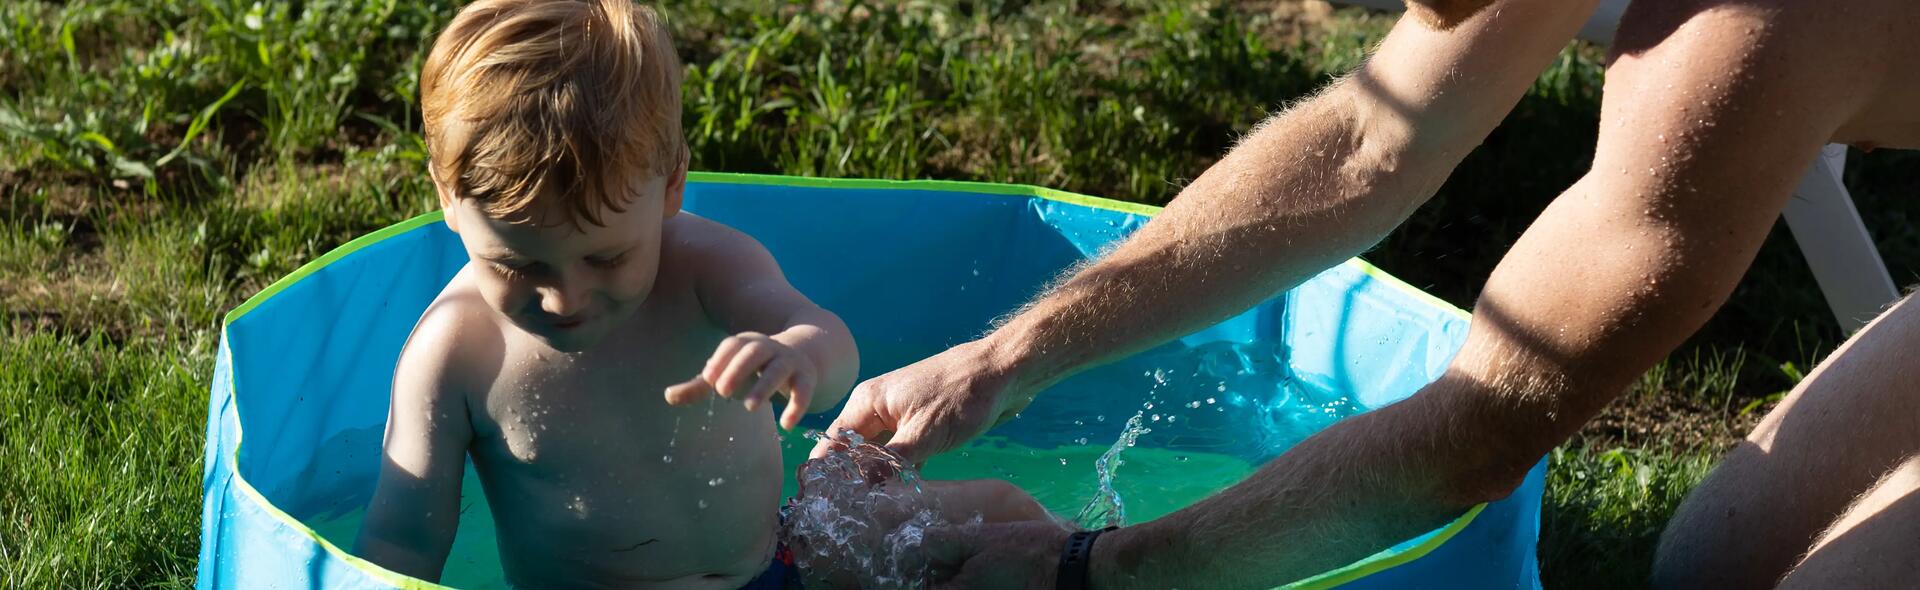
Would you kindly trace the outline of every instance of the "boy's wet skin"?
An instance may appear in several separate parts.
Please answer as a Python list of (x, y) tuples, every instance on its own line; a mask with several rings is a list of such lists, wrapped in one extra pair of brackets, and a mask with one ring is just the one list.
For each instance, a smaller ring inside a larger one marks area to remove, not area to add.
[(750, 411), (723, 399), (681, 408), (668, 405), (660, 392), (698, 370), (728, 333), (707, 319), (689, 280), (701, 258), (712, 264), (727, 253), (683, 253), (670, 244), (690, 242), (675, 234), (726, 230), (704, 220), (685, 215), (666, 223), (659, 277), (641, 310), (611, 328), (597, 347), (575, 354), (554, 353), (536, 338), (504, 329), (506, 369), (489, 389), (472, 394), (474, 439), (471, 451), (489, 498), (518, 498), (495, 508), (505, 570), (512, 579), (710, 582), (716, 587), (737, 587), (762, 571), (773, 549), (782, 467), (770, 406)]
[[(738, 269), (748, 257), (772, 264), (767, 254), (745, 236), (702, 218), (681, 214), (658, 224), (658, 278), (609, 281), (629, 285), (650, 284), (637, 304), (626, 299), (634, 294), (565, 294), (579, 302), (565, 317), (587, 316), (570, 332), (540, 325), (536, 314), (516, 314), (510, 322), (488, 305), (481, 261), (462, 271), (423, 318), (397, 369), (403, 384), (413, 375), (497, 375), (462, 388), (454, 378), (434, 403), (464, 409), (422, 426), (457, 437), (468, 417), (466, 444), (493, 509), (505, 571), (510, 579), (549, 587), (615, 583), (632, 588), (658, 583), (679, 587), (737, 587), (761, 573), (772, 553), (782, 471), (770, 405), (750, 411), (724, 398), (682, 407), (669, 406), (662, 392), (700, 370), (728, 332), (699, 301), (697, 274), (720, 265)], [(501, 238), (496, 232), (477, 232), (478, 213), (454, 202), (448, 217), (474, 252), (593, 250), (595, 232), (545, 231), (559, 239)], [(611, 235), (634, 235), (646, 225), (632, 220), (661, 210), (639, 206), (608, 216)], [(388, 453), (398, 456), (408, 452), (396, 429)], [(563, 343), (579, 352), (560, 352), (548, 343)], [(625, 318), (611, 317), (627, 306), (634, 309)]]
[[(457, 233), (470, 259), (417, 323), (395, 370), (380, 478), (355, 551), (376, 564), (419, 578), (439, 579), (458, 526), (462, 475), (470, 457), (491, 507), (506, 581), (520, 587), (719, 588), (780, 584), (795, 574), (787, 563), (769, 563), (776, 550), (783, 473), (775, 425), (793, 428), (804, 414), (832, 407), (846, 394), (858, 371), (858, 353), (846, 324), (792, 288), (764, 246), (716, 222), (680, 213), (689, 156), (679, 126), (679, 66), (658, 14), (624, 0), (484, 0), (465, 7), (435, 42), (420, 79), (430, 169), (448, 228)], [(1006, 484), (956, 482), (932, 487), (955, 490), (950, 507), (967, 512), (1007, 513), (973, 502), (1033, 501)], [(776, 419), (772, 403), (786, 400)]]

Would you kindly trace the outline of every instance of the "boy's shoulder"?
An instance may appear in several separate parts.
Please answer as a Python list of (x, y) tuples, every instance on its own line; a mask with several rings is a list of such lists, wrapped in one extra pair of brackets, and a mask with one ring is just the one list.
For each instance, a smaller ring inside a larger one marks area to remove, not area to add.
[(744, 232), (713, 220), (683, 212), (669, 219), (663, 227), (663, 243), (672, 245), (667, 254), (680, 262), (690, 264), (687, 268), (696, 272), (707, 272), (738, 264), (744, 261), (765, 260), (771, 263), (771, 255), (759, 241)]
[[(402, 350), (396, 369), (395, 390), (467, 391), (471, 384), (459, 382), (459, 376), (476, 374), (477, 364), (493, 358), (494, 371), (504, 359), (505, 347), (504, 335), (492, 309), (483, 300), (472, 282), (470, 266), (460, 271), (421, 315)], [(493, 371), (482, 371), (478, 374), (492, 375)]]

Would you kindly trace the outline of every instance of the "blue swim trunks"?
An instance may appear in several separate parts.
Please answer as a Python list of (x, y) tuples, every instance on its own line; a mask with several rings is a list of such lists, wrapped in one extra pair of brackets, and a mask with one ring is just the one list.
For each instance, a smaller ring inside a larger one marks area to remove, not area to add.
[(757, 577), (743, 586), (741, 590), (784, 590), (788, 588), (799, 588), (801, 579), (790, 550), (782, 543), (777, 547), (776, 552), (767, 570)]

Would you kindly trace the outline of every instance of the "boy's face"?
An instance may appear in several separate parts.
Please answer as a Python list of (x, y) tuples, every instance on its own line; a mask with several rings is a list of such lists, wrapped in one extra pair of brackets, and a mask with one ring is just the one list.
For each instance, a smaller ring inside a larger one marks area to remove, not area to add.
[(656, 176), (636, 181), (625, 211), (602, 210), (601, 224), (565, 222), (567, 213), (556, 210), (541, 211), (540, 223), (510, 223), (489, 217), (470, 199), (441, 197), (448, 224), (459, 235), (473, 263), (476, 283), (484, 300), (512, 324), (561, 352), (579, 352), (593, 347), (639, 307), (654, 286), (659, 262), (662, 225), (679, 210), (684, 173), (669, 178)]

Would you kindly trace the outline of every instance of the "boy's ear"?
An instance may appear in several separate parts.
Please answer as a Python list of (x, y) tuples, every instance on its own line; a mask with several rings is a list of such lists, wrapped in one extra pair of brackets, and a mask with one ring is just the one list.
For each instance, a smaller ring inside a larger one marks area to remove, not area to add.
[(663, 208), (663, 218), (670, 218), (679, 213), (683, 203), (689, 156), (684, 153), (679, 164), (667, 180), (665, 188), (665, 200)]
[(457, 216), (452, 213), (453, 197), (451, 191), (444, 186), (439, 180), (432, 164), (429, 163), (428, 168), (430, 179), (436, 193), (443, 215), (444, 222), (450, 230), (457, 234), (459, 230), (457, 220)]

